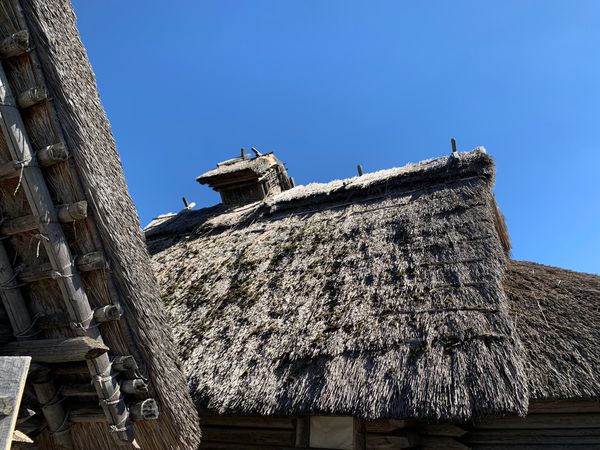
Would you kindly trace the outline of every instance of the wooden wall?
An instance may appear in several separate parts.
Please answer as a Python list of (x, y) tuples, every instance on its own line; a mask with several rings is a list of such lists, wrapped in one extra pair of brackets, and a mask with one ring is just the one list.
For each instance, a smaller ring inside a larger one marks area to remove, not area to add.
[[(354, 434), (354, 450), (384, 450), (407, 449), (440, 450), (511, 450), (600, 449), (600, 401), (587, 401), (577, 402), (561, 401), (557, 402), (532, 402), (527, 418), (507, 417), (490, 419), (472, 424), (427, 423), (408, 420), (388, 420), (366, 421), (355, 419)], [(300, 448), (308, 448), (310, 421), (308, 417), (280, 417), (216, 416), (203, 415), (201, 419), (203, 437), (201, 449), (274, 450), (288, 450)]]
[(490, 419), (474, 424), (469, 431), (461, 440), (475, 450), (518, 450), (525, 449), (538, 450), (573, 449), (600, 449), (600, 401), (558, 401), (554, 402), (531, 402), (528, 416), (524, 418), (509, 417)]

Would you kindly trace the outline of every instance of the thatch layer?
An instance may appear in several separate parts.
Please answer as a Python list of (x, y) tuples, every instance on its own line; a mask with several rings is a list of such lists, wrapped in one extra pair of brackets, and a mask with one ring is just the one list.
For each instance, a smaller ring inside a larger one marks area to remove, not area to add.
[(195, 449), (199, 442), (199, 431), (193, 406), (190, 401), (168, 329), (164, 327), (164, 314), (159, 305), (159, 294), (153, 277), (135, 209), (127, 189), (110, 127), (98, 97), (94, 76), (76, 27), (75, 16), (68, 0), (22, 0), (21, 3), (53, 103), (69, 150), (73, 154), (75, 168), (96, 222), (104, 250), (107, 254), (125, 313), (126, 328), (123, 332), (115, 328), (114, 333), (122, 333), (123, 346), (133, 353), (142, 365), (142, 371), (150, 376), (153, 395), (158, 398), (162, 412), (158, 422), (136, 423), (136, 435), (143, 448), (178, 448)]
[(512, 261), (506, 277), (505, 285), (512, 317), (519, 335), (525, 344), (526, 354), (526, 367), (532, 399), (580, 399), (600, 397), (600, 276), (581, 273), (533, 263)]
[(222, 207), (183, 213), (148, 231), (147, 236), (164, 298), (174, 316), (176, 335), (197, 406), (220, 412), (279, 414), (332, 413), (374, 418), (407, 417), (446, 420), (465, 420), (484, 415), (526, 412), (528, 395), (521, 348), (508, 315), (501, 283), (507, 259), (497, 231), (500, 225), (492, 192), (494, 162), (481, 149), (455, 157), (443, 158), (343, 181), (295, 188), (262, 202), (227, 211)]

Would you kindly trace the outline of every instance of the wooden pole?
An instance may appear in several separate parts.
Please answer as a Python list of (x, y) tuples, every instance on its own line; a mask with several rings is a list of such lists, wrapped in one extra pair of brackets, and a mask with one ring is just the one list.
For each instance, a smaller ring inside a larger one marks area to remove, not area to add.
[(18, 56), (28, 51), (29, 47), (29, 32), (26, 30), (21, 30), (9, 36), (0, 42), (0, 57), (3, 59)]
[[(42, 240), (53, 269), (62, 275), (56, 280), (62, 292), (65, 307), (74, 322), (81, 324), (79, 331), (81, 335), (89, 337), (103, 343), (99, 329), (93, 326), (93, 313), (78, 273), (75, 269), (71, 253), (52, 201), (50, 193), (29, 141), (28, 135), (9, 85), (5, 70), (0, 65), (0, 124), (12, 158), (22, 164), (21, 184), (33, 213), (38, 218), (40, 225), (39, 232), (46, 238)], [(108, 356), (105, 352), (103, 355), (88, 361), (88, 367), (93, 376), (93, 381), (112, 433), (118, 440), (130, 443), (134, 441), (133, 431), (119, 386), (114, 376)]]
[[(13, 271), (11, 263), (3, 244), (0, 240), (0, 283), (3, 287), (0, 291), (1, 296), (15, 336), (20, 341), (35, 339), (36, 335), (33, 322), (21, 292), (16, 285), (16, 277)], [(60, 403), (56, 403), (52, 408), (42, 408), (44, 417), (51, 432), (59, 431), (60, 434), (55, 435), (55, 440), (58, 445), (68, 449), (73, 448), (70, 432), (70, 428), (66, 422), (65, 411)], [(43, 399), (59, 398), (53, 382), (46, 377), (33, 385), (38, 400), (43, 406), (48, 400)], [(65, 427), (62, 431), (61, 426)]]
[[(37, 218), (33, 215), (28, 215), (4, 221), (0, 226), (0, 233), (4, 235), (13, 235), (30, 231), (35, 230), (38, 228)], [(85, 220), (87, 217), (87, 201), (81, 201), (72, 204), (60, 205), (57, 209), (58, 218), (61, 223), (71, 223), (80, 220)]]
[(25, 341), (17, 341), (6, 344), (0, 348), (0, 354), (12, 356), (30, 356), (34, 362), (47, 363), (59, 363), (83, 361), (97, 358), (107, 352), (110, 349), (105, 345), (97, 340), (85, 336), (81, 337), (33, 340)]
[[(50, 262), (49, 263), (34, 267), (30, 267), (24, 266), (19, 270), (17, 276), (20, 283), (30, 283), (46, 279), (60, 279), (66, 275), (55, 270)], [(76, 269), (80, 272), (88, 272), (96, 270), (108, 269), (108, 264), (102, 252), (92, 252), (87, 254), (74, 257), (74, 264)]]

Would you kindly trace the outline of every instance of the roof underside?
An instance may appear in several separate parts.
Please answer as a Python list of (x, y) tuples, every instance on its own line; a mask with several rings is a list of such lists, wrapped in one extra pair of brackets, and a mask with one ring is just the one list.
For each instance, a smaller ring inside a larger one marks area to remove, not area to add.
[(294, 414), (314, 412), (357, 415), (368, 418), (407, 417), (464, 420), (488, 414), (525, 413), (528, 396), (521, 347), (510, 320), (501, 284), (507, 259), (498, 232), (504, 233), (491, 190), (494, 173), (493, 161), (480, 149), (458, 157), (443, 158), (343, 181), (292, 189), (264, 202), (232, 210), (221, 207), (181, 214), (148, 231), (147, 236), (164, 297), (174, 318), (177, 339), (197, 406), (220, 412)]
[[(133, 203), (129, 196), (109, 125), (99, 99), (94, 76), (77, 30), (75, 17), (69, 0), (5, 0), (0, 6), (0, 41), (19, 32), (29, 34), (29, 49), (1, 61), (11, 89), (16, 97), (32, 88), (49, 93), (32, 105), (19, 104), (19, 112), (24, 124), (18, 131), (23, 142), (29, 141), (37, 155), (47, 146), (59, 144), (69, 150), (69, 159), (41, 169), (42, 179), (32, 190), (50, 192), (50, 207), (86, 201), (89, 211), (88, 217), (61, 226), (67, 242), (59, 248), (50, 237), (39, 234), (44, 220), (56, 223), (52, 216), (36, 217), (36, 229), (1, 238), (18, 276), (20, 267), (28, 266), (32, 271), (51, 265), (51, 275), (18, 285), (25, 307), (33, 319), (27, 335), (36, 339), (73, 337), (76, 331), (87, 336), (99, 334), (108, 347), (111, 360), (118, 355), (133, 355), (140, 367), (137, 373), (115, 375), (110, 366), (99, 376), (97, 359), (58, 366), (50, 364), (53, 385), (58, 389), (65, 384), (90, 384), (92, 374), (96, 384), (113, 389), (127, 377), (143, 376), (148, 380), (149, 394), (160, 403), (161, 415), (157, 421), (138, 421), (134, 426), (138, 443), (145, 448), (196, 448), (199, 443), (197, 418), (187, 392), (170, 333), (161, 325), (165, 314), (158, 301), (159, 295)], [(49, 412), (63, 408), (64, 421), (49, 424), (40, 438), (39, 449), (55, 448), (50, 433), (56, 441), (72, 436), (74, 449), (112, 449), (116, 444), (111, 436), (120, 434), (127, 423), (98, 423), (75, 424), (70, 432), (69, 411), (81, 406), (81, 398), (65, 398), (59, 391)], [(0, 139), (0, 163), (19, 162), (20, 176), (0, 180), (0, 209), (2, 222), (38, 213), (40, 208), (25, 195), (25, 186), (32, 171), (40, 170), (36, 161), (16, 161), (6, 131)], [(90, 317), (77, 318), (74, 313), (76, 300), (84, 297), (91, 308), (118, 303), (124, 312), (120, 320), (98, 324)], [(99, 252), (107, 263), (73, 275), (62, 275), (72, 264), (57, 268), (58, 252), (75, 258)], [(97, 393), (99, 397), (87, 397), (100, 412), (99, 403), (105, 401), (105, 412), (125, 404), (125, 397), (117, 390)], [(69, 281), (80, 295), (77, 299), (63, 288)], [(59, 317), (58, 324), (42, 327), (44, 319)], [(59, 369), (71, 371), (67, 374), (58, 374)]]

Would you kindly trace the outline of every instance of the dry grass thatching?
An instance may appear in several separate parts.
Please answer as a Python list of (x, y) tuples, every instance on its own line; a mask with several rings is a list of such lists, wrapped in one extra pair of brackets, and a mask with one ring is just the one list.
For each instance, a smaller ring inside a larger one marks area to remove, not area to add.
[[(198, 446), (200, 435), (195, 411), (188, 394), (171, 335), (164, 325), (165, 314), (160, 305), (158, 290), (153, 276), (135, 208), (128, 194), (114, 140), (97, 92), (95, 79), (77, 30), (74, 13), (68, 0), (5, 0), (0, 6), (0, 39), (28, 27), (33, 51), (3, 62), (12, 88), (17, 94), (33, 86), (46, 86), (50, 100), (21, 111), (34, 151), (64, 141), (73, 159), (43, 170), (54, 203), (58, 205), (86, 199), (91, 213), (91, 220), (63, 226), (71, 252), (79, 255), (102, 249), (110, 263), (110, 273), (101, 270), (82, 274), (82, 281), (91, 305), (98, 306), (120, 300), (125, 316), (120, 322), (101, 324), (101, 331), (113, 354), (133, 354), (140, 365), (142, 373), (150, 378), (151, 395), (159, 400), (161, 415), (157, 422), (135, 422), (136, 438), (143, 448), (169, 448), (194, 449)], [(43, 280), (22, 288), (32, 313), (65, 314), (60, 291), (53, 280)], [(35, 232), (11, 237), (3, 241), (14, 262), (34, 266), (45, 263), (47, 256), (35, 238)], [(18, 189), (18, 179), (0, 183), (0, 211), (3, 218), (15, 218), (31, 213), (22, 191)], [(115, 445), (105, 424), (75, 426), (74, 438), (79, 449), (111, 449)], [(68, 328), (45, 331), (39, 337), (65, 336), (72, 332)], [(0, 139), (0, 163), (11, 159), (4, 142)], [(40, 448), (52, 448), (52, 441), (43, 436)], [(38, 62), (41, 69), (39, 73), (32, 69)], [(26, 24), (20, 18), (19, 7), (24, 14)]]
[(526, 353), (526, 367), (532, 399), (580, 399), (600, 397), (600, 276), (575, 272), (528, 262), (512, 261), (504, 283), (511, 315), (518, 333), (525, 345)]
[(185, 211), (146, 232), (165, 303), (169, 304), (184, 365), (197, 406), (217, 412), (274, 415), (317, 413), (351, 414), (367, 418), (402, 417), (447, 420), (465, 420), (484, 415), (526, 412), (528, 395), (521, 345), (510, 320), (501, 283), (507, 262), (506, 234), (491, 191), (494, 179), (494, 162), (482, 149), (471, 152), (325, 184), (294, 188), (261, 202), (230, 210), (222, 206), (198, 211)]

